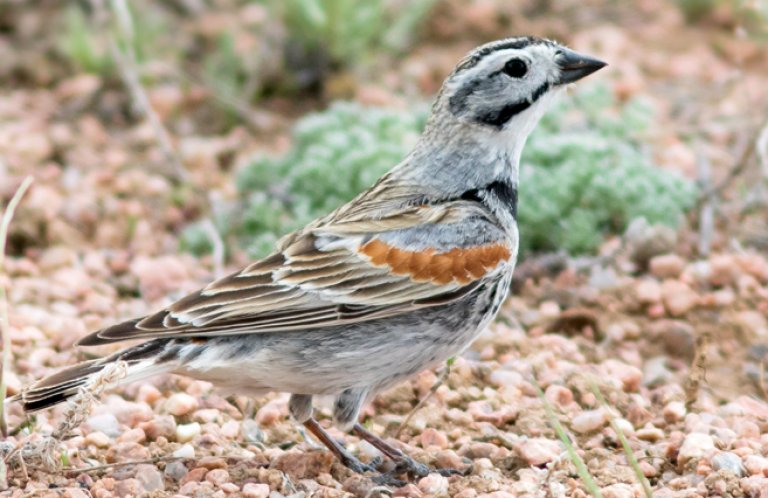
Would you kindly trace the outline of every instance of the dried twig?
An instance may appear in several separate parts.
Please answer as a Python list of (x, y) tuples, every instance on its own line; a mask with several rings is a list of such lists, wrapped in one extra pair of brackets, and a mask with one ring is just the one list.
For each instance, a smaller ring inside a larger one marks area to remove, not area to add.
[(706, 349), (710, 341), (710, 336), (708, 332), (704, 332), (697, 337), (695, 344), (695, 352), (688, 376), (684, 384), (684, 390), (686, 399), (685, 403), (687, 411), (691, 411), (698, 399), (698, 395), (701, 384), (706, 381), (706, 364), (707, 362)]
[(444, 383), (450, 373), (451, 367), (455, 360), (453, 357), (447, 360), (444, 368), (433, 385), (432, 386), (429, 391), (408, 414), (398, 428), (394, 436), (395, 439), (398, 439), (404, 429), (408, 424), (412, 418), (426, 403), (435, 393), (440, 386)]
[(206, 234), (212, 246), (212, 253), (214, 276), (217, 279), (224, 276), (224, 266), (226, 254), (225, 246), (221, 235), (210, 218), (207, 218), (202, 221), (201, 227)]
[(31, 461), (35, 467), (41, 467), (49, 472), (59, 472), (63, 465), (61, 458), (57, 458), (56, 451), (59, 447), (62, 440), (74, 429), (84, 422), (97, 398), (102, 392), (113, 386), (127, 374), (127, 363), (120, 361), (107, 366), (100, 372), (69, 401), (67, 410), (61, 422), (53, 433), (36, 441), (26, 443), (18, 447), (8, 455), (6, 462), (16, 462), (23, 470)]
[(713, 198), (718, 196), (733, 183), (733, 181), (743, 173), (749, 165), (751, 159), (757, 150), (758, 142), (763, 134), (765, 129), (768, 128), (768, 120), (765, 123), (758, 127), (752, 138), (748, 142), (738, 159), (731, 168), (726, 176), (716, 185), (706, 191), (702, 191), (697, 200), (693, 209), (697, 210), (701, 208), (702, 204)]
[(95, 472), (104, 470), (144, 464), (153, 464), (161, 462), (168, 462), (185, 459), (185, 457), (178, 457), (170, 455), (165, 455), (147, 459), (111, 463), (78, 468), (63, 468), (61, 472), (77, 473), (75, 474)]
[[(0, 368), (0, 431), (4, 437), (8, 437), (7, 424), (5, 417), (5, 399), (7, 394), (6, 375), (9, 368), (11, 343), (10, 336), (10, 328), (8, 314), (8, 305), (5, 290), (4, 283), (0, 281), (0, 332), (2, 336), (2, 364)], [(0, 225), (0, 275), (4, 273), (5, 254), (8, 231), (16, 209), (22, 198), (35, 179), (31, 176), (27, 176), (23, 181), (10, 201), (3, 215)]]
[[(709, 255), (711, 248), (714, 230), (714, 226), (715, 196), (708, 196), (701, 203), (699, 219), (699, 233), (698, 250), (699, 254), (705, 256)], [(707, 192), (711, 190), (711, 164), (707, 156), (700, 150), (697, 155), (698, 182), (702, 192)]]
[[(152, 106), (140, 79), (135, 52), (133, 48), (134, 40), (133, 24), (129, 10), (124, 0), (111, 0), (112, 9), (107, 9), (104, 5), (104, 0), (90, 0), (91, 5), (94, 13), (93, 18), (98, 28), (107, 38), (111, 55), (116, 64), (123, 82), (129, 91), (134, 103), (153, 128), (160, 148), (173, 169), (173, 175), (178, 182), (185, 182), (189, 181), (189, 175), (176, 153), (171, 140), (170, 135)], [(115, 16), (121, 37), (125, 42), (121, 48), (116, 37), (109, 27), (110, 12)]]
[[(191, 182), (191, 178), (177, 153), (168, 131), (152, 106), (139, 75), (139, 69), (134, 46), (134, 38), (133, 21), (125, 0), (110, 0), (111, 9), (106, 8), (103, 0), (90, 0), (94, 12), (93, 17), (95, 25), (107, 38), (111, 54), (119, 71), (122, 81), (130, 93), (133, 103), (150, 124), (154, 130), (158, 145), (172, 168), (172, 179), (179, 183), (190, 184), (197, 193), (209, 201), (209, 210), (213, 212), (213, 204), (209, 196)], [(203, 227), (213, 246), (214, 270), (216, 277), (222, 276), (226, 253), (222, 239), (211, 219), (206, 218), (203, 222)], [(110, 15), (114, 16), (120, 31), (120, 37), (124, 41), (122, 49), (109, 25)]]

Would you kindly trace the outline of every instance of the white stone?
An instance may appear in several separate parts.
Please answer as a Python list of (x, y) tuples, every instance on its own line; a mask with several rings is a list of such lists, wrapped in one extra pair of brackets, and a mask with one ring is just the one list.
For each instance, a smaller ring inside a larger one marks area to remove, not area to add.
[(242, 494), (244, 498), (268, 498), (270, 493), (270, 488), (267, 484), (259, 483), (246, 483), (242, 489)]
[(165, 409), (171, 414), (175, 416), (183, 416), (197, 409), (199, 405), (197, 399), (185, 393), (175, 393), (169, 397), (165, 404)]
[(680, 448), (678, 455), (678, 460), (684, 465), (689, 461), (702, 458), (708, 454), (715, 451), (715, 447), (713, 438), (710, 435), (701, 433), (690, 433), (685, 438)]
[(176, 437), (177, 441), (183, 443), (188, 442), (192, 440), (201, 433), (201, 427), (199, 423), (195, 422), (188, 424), (181, 424), (177, 426), (176, 431)]
[(194, 447), (190, 444), (184, 444), (172, 453), (172, 457), (178, 458), (191, 459), (195, 457), (195, 451)]
[(571, 422), (571, 426), (573, 430), (579, 433), (587, 433), (596, 431), (603, 427), (607, 419), (605, 411), (602, 409), (596, 409), (594, 410), (586, 410), (574, 416)]

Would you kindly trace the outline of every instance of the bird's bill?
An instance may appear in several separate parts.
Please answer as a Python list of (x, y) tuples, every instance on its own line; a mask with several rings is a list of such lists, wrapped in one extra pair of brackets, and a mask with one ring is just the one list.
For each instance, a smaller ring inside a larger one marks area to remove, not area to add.
[(558, 84), (566, 84), (574, 82), (583, 78), (606, 66), (607, 63), (598, 59), (584, 55), (569, 49), (563, 48), (557, 58), (557, 63), (561, 70), (561, 75)]

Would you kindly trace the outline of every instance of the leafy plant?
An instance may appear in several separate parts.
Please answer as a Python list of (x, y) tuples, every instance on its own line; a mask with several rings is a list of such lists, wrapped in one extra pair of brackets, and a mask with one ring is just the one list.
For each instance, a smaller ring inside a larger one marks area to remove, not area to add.
[(306, 47), (320, 47), (328, 53), (334, 63), (344, 66), (352, 65), (376, 49), (395, 51), (402, 50), (411, 40), (416, 29), (436, 0), (395, 1), (391, 0), (296, 0), (288, 2), (272, 2), (280, 14), (289, 32)]
[(768, 3), (763, 1), (747, 0), (677, 0), (678, 7), (689, 22), (697, 22), (712, 15), (714, 11), (722, 9), (730, 15), (734, 24), (740, 25), (748, 33), (756, 38), (768, 39)]
[(110, 17), (105, 26), (100, 26), (94, 17), (75, 4), (69, 6), (65, 12), (61, 37), (61, 49), (66, 57), (82, 71), (107, 76), (114, 72), (115, 64), (110, 53), (107, 29), (112, 34), (119, 48), (124, 51), (128, 50), (135, 55), (137, 63), (143, 63), (158, 55), (158, 47), (170, 47), (160, 39), (168, 31), (164, 17), (156, 6), (142, 2), (130, 5), (122, 0), (112, 0), (109, 4)]
[(607, 233), (621, 233), (632, 219), (643, 217), (649, 222), (675, 226), (695, 200), (694, 184), (676, 173), (654, 168), (650, 152), (641, 142), (642, 134), (652, 123), (651, 109), (641, 101), (635, 99), (616, 110), (617, 104), (606, 87), (596, 86), (579, 94), (573, 99), (563, 99), (556, 109), (546, 115), (526, 146), (522, 159), (519, 219), (521, 235), (521, 251), (534, 251), (564, 249), (571, 253), (585, 253), (595, 250)]
[(69, 6), (65, 12), (61, 48), (65, 55), (82, 71), (102, 75), (110, 74), (114, 66), (112, 59), (106, 44), (101, 41), (81, 9), (74, 4)]
[[(693, 184), (675, 173), (654, 168), (649, 150), (641, 144), (641, 134), (651, 121), (650, 109), (638, 101), (619, 106), (605, 87), (593, 87), (574, 98), (564, 99), (559, 108), (548, 114), (531, 137), (522, 159), (519, 216), (522, 250), (527, 252), (561, 249), (574, 253), (594, 252), (607, 233), (621, 233), (632, 219), (642, 216), (652, 223), (676, 225), (696, 195)], [(300, 227), (351, 199), (402, 159), (418, 138), (426, 119), (426, 108), (408, 112), (364, 107), (351, 103), (336, 103), (326, 111), (305, 117), (296, 124), (293, 133), (293, 147), (281, 157), (259, 157), (242, 170), (237, 180), (242, 205), (218, 215), (217, 223), (223, 234), (236, 238), (257, 256), (266, 254), (280, 235)], [(186, 246), (203, 252), (207, 244), (204, 236), (193, 226), (184, 237)]]

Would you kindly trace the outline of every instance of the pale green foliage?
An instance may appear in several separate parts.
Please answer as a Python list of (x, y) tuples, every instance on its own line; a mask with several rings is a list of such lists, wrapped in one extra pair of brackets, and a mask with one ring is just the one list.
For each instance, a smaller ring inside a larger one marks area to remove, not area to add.
[(83, 71), (104, 76), (111, 75), (115, 70), (115, 63), (110, 52), (108, 34), (112, 36), (119, 49), (125, 52), (129, 51), (135, 56), (138, 63), (142, 63), (166, 50), (157, 48), (171, 46), (160, 39), (169, 31), (163, 11), (154, 5), (143, 2), (137, 5), (114, 0), (108, 3), (110, 16), (108, 25), (104, 27), (109, 33), (95, 25), (94, 19), (88, 16), (83, 9), (74, 4), (67, 7), (63, 20), (60, 46), (63, 53), (73, 64)]
[(103, 75), (110, 73), (114, 65), (107, 47), (94, 32), (83, 12), (80, 8), (73, 4), (67, 8), (64, 19), (64, 27), (62, 34), (61, 48), (64, 53), (79, 69), (91, 73)]
[(302, 226), (316, 217), (331, 211), (374, 183), (376, 179), (402, 159), (410, 147), (414, 145), (424, 124), (427, 112), (408, 113), (384, 109), (366, 108), (350, 103), (337, 103), (323, 113), (309, 115), (298, 122), (293, 131), (292, 148), (285, 156), (275, 158), (260, 157), (242, 171), (238, 179), (238, 187), (247, 199), (246, 208), (239, 223), (241, 232), (250, 240), (256, 253), (263, 254), (276, 239), (276, 235)]
[[(620, 107), (605, 88), (593, 87), (590, 91), (562, 99), (561, 104), (547, 115), (530, 139), (522, 159), (519, 215), (522, 251), (566, 250), (573, 253), (593, 252), (607, 233), (620, 233), (632, 219), (637, 217), (674, 226), (694, 199), (694, 185), (679, 175), (653, 167), (650, 151), (641, 145), (641, 134), (651, 120), (650, 110), (636, 101)], [(218, 216), (217, 224), (227, 236), (234, 235), (256, 255), (265, 255), (279, 236), (331, 211), (374, 183), (377, 178), (400, 161), (414, 144), (425, 122), (426, 109), (407, 112), (363, 107), (349, 103), (335, 103), (329, 110), (304, 117), (294, 128), (291, 149), (281, 157), (258, 157), (242, 171), (237, 181), (243, 205)], [(204, 250), (206, 239), (193, 228), (184, 239), (188, 247)]]
[(768, 39), (768, 3), (764, 0), (675, 0), (678, 6), (689, 22), (696, 22), (713, 14), (714, 10), (723, 10), (730, 13), (734, 21), (751, 36), (758, 39)]
[(395, 1), (391, 0), (296, 0), (285, 2), (271, 2), (281, 13), (285, 24), (291, 34), (308, 47), (320, 47), (327, 52), (335, 63), (343, 65), (352, 65), (369, 54), (372, 50), (382, 48), (392, 51), (402, 50), (412, 38), (417, 28), (436, 0)]
[(618, 113), (609, 91), (603, 87), (593, 87), (588, 91), (582, 92), (572, 98), (561, 99), (560, 104), (547, 114), (529, 140), (522, 157), (519, 218), (522, 250), (565, 250), (571, 253), (593, 252), (607, 233), (620, 233), (632, 219), (642, 217), (652, 223), (661, 223), (674, 226), (679, 222), (686, 208), (692, 205), (695, 195), (694, 185), (676, 173), (654, 168), (650, 152), (642, 144), (641, 138), (652, 122), (652, 112), (638, 100), (621, 106)]

